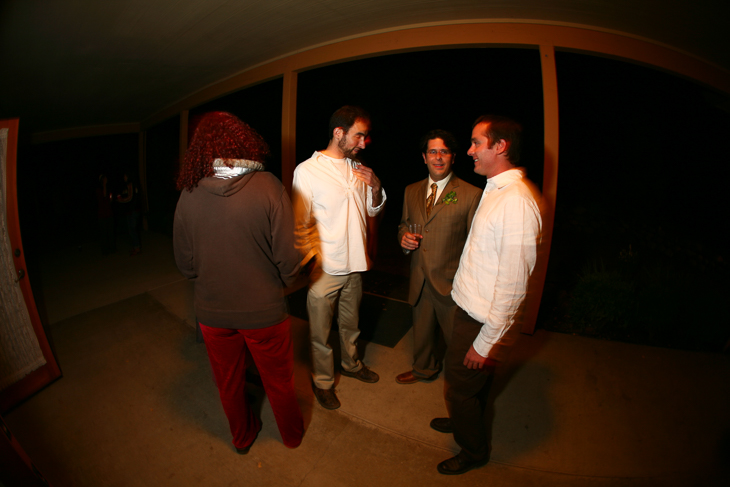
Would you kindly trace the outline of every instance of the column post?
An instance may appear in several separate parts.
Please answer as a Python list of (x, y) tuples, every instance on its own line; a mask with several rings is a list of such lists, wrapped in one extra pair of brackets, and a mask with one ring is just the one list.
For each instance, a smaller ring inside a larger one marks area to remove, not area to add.
[(282, 138), (281, 142), (282, 150), (282, 183), (290, 194), (292, 189), (293, 173), (296, 166), (296, 117), (297, 87), (298, 73), (288, 70), (284, 72), (283, 88), (282, 111)]
[(531, 283), (530, 295), (526, 307), (522, 332), (530, 335), (534, 332), (545, 283), (552, 240), (557, 191), (558, 168), (559, 130), (558, 95), (557, 76), (554, 45), (541, 45), (539, 49), (541, 62), (543, 93), (544, 131), (544, 161), (542, 194), (544, 203), (543, 220), (543, 243)]

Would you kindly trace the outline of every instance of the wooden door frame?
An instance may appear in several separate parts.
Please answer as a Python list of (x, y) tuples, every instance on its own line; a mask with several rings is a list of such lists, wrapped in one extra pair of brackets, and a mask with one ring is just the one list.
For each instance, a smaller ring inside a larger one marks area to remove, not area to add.
[(22, 271), (23, 277), (18, 280), (29, 315), (31, 323), (46, 363), (17, 382), (0, 391), (0, 412), (5, 412), (14, 406), (61, 376), (61, 370), (53, 353), (37, 309), (30, 283), (25, 260), (20, 229), (17, 199), (17, 145), (19, 125), (19, 118), (18, 119), (0, 120), (0, 129), (7, 128), (8, 132), (6, 163), (6, 209), (6, 220), (11, 246), (14, 250), (13, 255), (16, 276)]

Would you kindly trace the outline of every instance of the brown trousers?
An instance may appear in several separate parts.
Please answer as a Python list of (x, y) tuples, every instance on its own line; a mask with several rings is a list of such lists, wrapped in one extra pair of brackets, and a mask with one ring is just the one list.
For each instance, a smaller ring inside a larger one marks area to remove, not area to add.
[(445, 399), (447, 410), (452, 421), (454, 438), (464, 454), (477, 461), (488, 457), (491, 432), (491, 418), (485, 419), (488, 397), (494, 374), (494, 368), (472, 370), (463, 365), (464, 358), (483, 325), (469, 316), (464, 310), (457, 306), (454, 321), (451, 342), (446, 352), (445, 365)]
[(438, 352), (443, 353), (443, 347), (437, 347), (442, 333), (447, 348), (450, 342), (453, 325), (453, 317), (457, 306), (450, 298), (446, 299), (437, 295), (428, 282), (424, 282), (420, 297), (413, 309), (413, 335), (414, 339), (413, 356), (413, 375), (421, 379), (429, 379), (439, 374), (442, 366)]

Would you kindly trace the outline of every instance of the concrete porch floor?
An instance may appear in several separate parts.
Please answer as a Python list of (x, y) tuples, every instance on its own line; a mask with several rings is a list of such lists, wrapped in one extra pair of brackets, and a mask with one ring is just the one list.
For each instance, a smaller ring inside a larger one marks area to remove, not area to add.
[(310, 392), (308, 322), (294, 318), (295, 382), (307, 429), (302, 445), (293, 451), (283, 446), (263, 390), (250, 387), (265, 426), (248, 455), (236, 455), (209, 366), (204, 345), (195, 341), (191, 286), (175, 269), (169, 237), (148, 232), (143, 235), (143, 253), (130, 259), (121, 244), (118, 253), (104, 257), (93, 244), (43, 254), (39, 266), (41, 287), (52, 340), (64, 376), (4, 416), (6, 422), (45, 477), (55, 486), (157, 486), (161, 485), (346, 486), (363, 485), (624, 486), (730, 485), (730, 356), (717, 354), (688, 352), (597, 340), (542, 331), (523, 337), (496, 379), (492, 460), (487, 466), (453, 478), (436, 472), (436, 465), (459, 450), (451, 437), (429, 429), (431, 418), (445, 415), (442, 393), (444, 380), (405, 386), (394, 383), (394, 376), (409, 369), (411, 361), (411, 332), (393, 348), (362, 342), (364, 361), (382, 377), (376, 385), (340, 377), (336, 387), (343, 408), (331, 412), (320, 407)]

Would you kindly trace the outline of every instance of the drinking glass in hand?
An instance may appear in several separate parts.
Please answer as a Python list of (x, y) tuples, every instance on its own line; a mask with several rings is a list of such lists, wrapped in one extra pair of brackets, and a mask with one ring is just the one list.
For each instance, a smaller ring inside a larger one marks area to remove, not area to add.
[(422, 225), (420, 224), (410, 224), (409, 227), (409, 231), (410, 233), (415, 235), (417, 240), (418, 240), (418, 245), (420, 248), (420, 241), (422, 238)]

